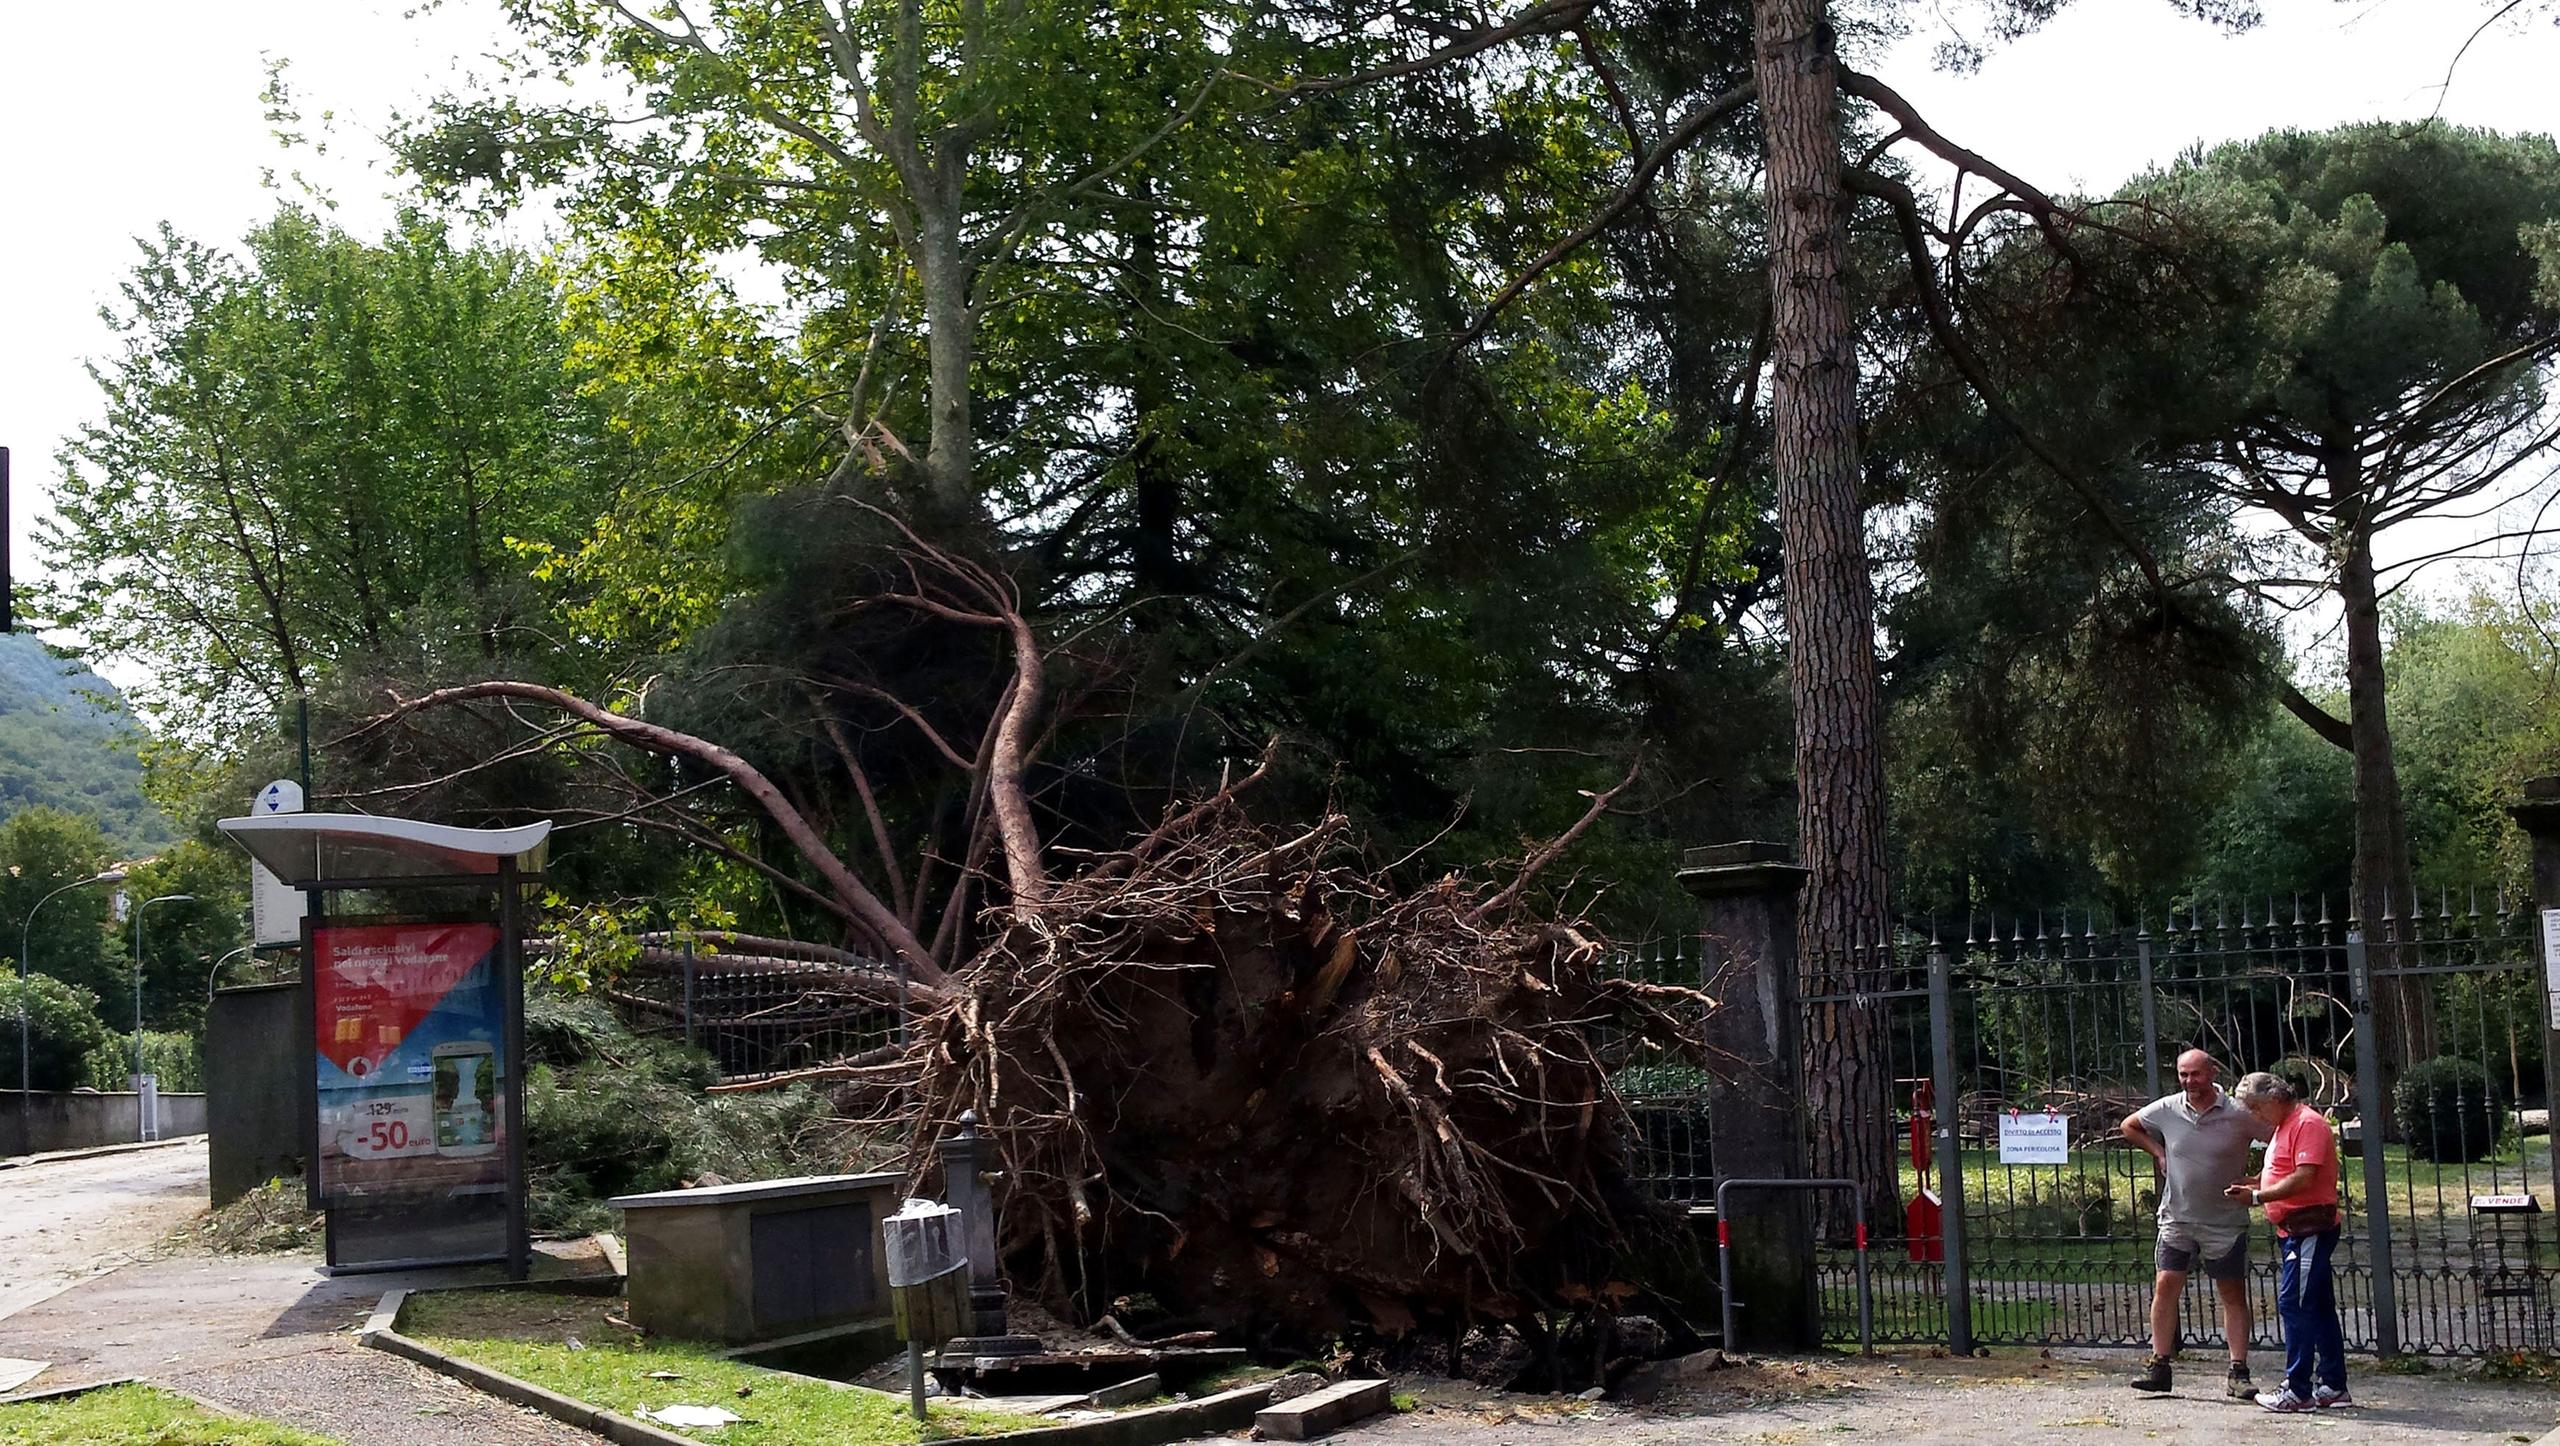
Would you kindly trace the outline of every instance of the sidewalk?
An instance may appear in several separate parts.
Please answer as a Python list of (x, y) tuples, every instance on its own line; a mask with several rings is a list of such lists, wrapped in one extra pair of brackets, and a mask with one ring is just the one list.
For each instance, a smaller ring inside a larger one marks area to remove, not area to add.
[[(48, 1361), (48, 1369), (25, 1388), (41, 1389), (133, 1375), (164, 1383), (248, 1413), (331, 1435), (354, 1446), (470, 1446), (592, 1446), (593, 1438), (536, 1414), (500, 1403), (397, 1357), (358, 1347), (355, 1336), (384, 1291), (499, 1278), (494, 1267), (325, 1278), (311, 1256), (217, 1257), (187, 1254), (136, 1261), (64, 1291), (0, 1323), (0, 1356)], [(583, 1273), (603, 1268), (591, 1245), (561, 1246), (555, 1270)]]

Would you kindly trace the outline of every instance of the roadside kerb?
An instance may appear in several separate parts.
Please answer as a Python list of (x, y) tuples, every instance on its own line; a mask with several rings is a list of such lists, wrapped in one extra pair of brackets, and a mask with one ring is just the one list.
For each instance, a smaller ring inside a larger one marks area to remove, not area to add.
[(16, 1169), (55, 1163), (76, 1161), (165, 1148), (176, 1145), (204, 1143), (208, 1137), (203, 1132), (152, 1141), (131, 1142), (0, 1158), (0, 1170)]
[(118, 1387), (137, 1386), (184, 1401), (224, 1420), (250, 1421), (259, 1419), (237, 1408), (167, 1384), (137, 1376), (123, 1376), (97, 1381), (49, 1388), (17, 1394), (0, 1394), (0, 1407), (67, 1400)]
[[(623, 1446), (701, 1446), (696, 1439), (672, 1433), (453, 1356), (388, 1329), (374, 1330), (370, 1324), (359, 1339), (361, 1345), (401, 1356), (483, 1392), (535, 1410), (571, 1426), (598, 1434)], [(406, 1294), (395, 1290), (375, 1313), (376, 1320), (387, 1312), (396, 1320), (397, 1304), (390, 1298)]]
[[(700, 1439), (672, 1433), (454, 1356), (398, 1332), (397, 1323), (411, 1291), (393, 1289), (381, 1299), (358, 1338), (360, 1345), (396, 1354), (480, 1390), (627, 1446), (699, 1446)], [(1131, 1411), (1102, 1419), (967, 1438), (929, 1438), (936, 1440), (966, 1440), (973, 1446), (1160, 1446), (1187, 1438), (1249, 1429), (1257, 1412), (1271, 1404), (1274, 1383), (1264, 1382), (1189, 1401)], [(462, 1289), (522, 1288), (529, 1283), (509, 1283), (504, 1287), (466, 1287)], [(829, 1380), (831, 1387), (848, 1390), (867, 1389)]]

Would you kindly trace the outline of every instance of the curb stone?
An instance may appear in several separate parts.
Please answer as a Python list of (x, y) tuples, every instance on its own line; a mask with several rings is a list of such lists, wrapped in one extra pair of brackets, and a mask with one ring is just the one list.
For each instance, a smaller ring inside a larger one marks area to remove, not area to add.
[[(456, 1357), (399, 1333), (395, 1326), (410, 1291), (387, 1291), (358, 1338), (361, 1345), (398, 1355), (489, 1394), (532, 1409), (625, 1446), (702, 1446), (701, 1439), (675, 1434)], [(1190, 1401), (1143, 1409), (1101, 1419), (970, 1438), (931, 1438), (935, 1440), (966, 1440), (970, 1446), (1163, 1446), (1170, 1442), (1250, 1428), (1256, 1413), (1272, 1403), (1274, 1385), (1266, 1381)]]
[(125, 1154), (205, 1141), (209, 1137), (201, 1132), (154, 1141), (134, 1142), (0, 1158), (0, 1171)]

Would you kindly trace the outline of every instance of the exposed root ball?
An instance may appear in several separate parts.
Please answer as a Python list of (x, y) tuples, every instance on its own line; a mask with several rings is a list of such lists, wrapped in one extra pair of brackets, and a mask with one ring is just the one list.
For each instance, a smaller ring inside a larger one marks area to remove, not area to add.
[(1141, 1291), (1203, 1323), (1312, 1337), (1360, 1320), (1395, 1333), (1418, 1323), (1502, 1318), (1608, 1292), (1607, 1254), (1641, 1204), (1628, 1187), (1623, 1110), (1607, 1082), (1628, 1051), (1670, 1050), (1694, 1059), (1706, 1000), (1695, 991), (1596, 977), (1600, 948), (1571, 928), (1489, 916), (1481, 890), (1449, 878), (1410, 896), (1388, 896), (1344, 858), (1341, 818), (1284, 839), (1223, 808), (1187, 817), (1021, 907), (967, 971), (953, 1000), (921, 1023), (902, 1070), (884, 1070), (857, 1088), (875, 1105), (918, 1103), (928, 1138), (975, 1108), (1001, 1159), (1003, 1223), (1014, 1273), (1090, 1319), (1120, 1294)]

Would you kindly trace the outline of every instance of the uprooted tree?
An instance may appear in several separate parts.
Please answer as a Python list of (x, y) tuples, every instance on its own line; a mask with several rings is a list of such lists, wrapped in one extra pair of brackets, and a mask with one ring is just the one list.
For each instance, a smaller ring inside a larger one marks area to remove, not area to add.
[[(1533, 882), (1636, 778), (1593, 793), (1577, 824), (1528, 854), (1500, 888), (1449, 877), (1404, 890), (1361, 854), (1339, 811), (1290, 828), (1255, 822), (1242, 800), (1268, 777), (1277, 751), (1107, 847), (1065, 846), (1043, 835), (1049, 792), (1075, 783), (1041, 754), (1078, 701), (1103, 695), (1092, 655), (1042, 638), (1006, 575), (857, 502), (885, 542), (842, 613), (852, 632), (979, 660), (985, 677), (950, 676), (944, 696), (914, 702), (873, 680), (843, 675), (766, 680), (831, 751), (862, 811), (859, 849), (840, 848), (832, 822), (743, 752), (649, 718), (646, 699), (616, 709), (532, 681), (480, 680), (399, 699), (344, 741), (419, 771), (437, 746), (481, 749), (437, 784), (527, 749), (564, 750), (628, 798), (589, 816), (677, 833), (746, 862), (841, 920), (848, 945), (836, 987), (902, 999), (915, 1023), (905, 1043), (740, 1088), (824, 1082), (845, 1112), (907, 1130), (919, 1176), (964, 1109), (977, 1111), (1003, 1162), (1002, 1225), (1016, 1276), (1088, 1319), (1135, 1290), (1210, 1322), (1304, 1342), (1362, 1323), (1390, 1334), (1510, 1321), (1539, 1349), (1561, 1324), (1599, 1320), (1635, 1293), (1610, 1267), (1651, 1211), (1631, 1185), (1624, 1109), (1610, 1077), (1644, 1055), (1699, 1059), (1706, 999), (1697, 991), (1606, 977), (1599, 944), (1568, 921), (1537, 918)], [(875, 770), (918, 745), (946, 774), (925, 826), (904, 829)], [(768, 862), (703, 813), (716, 783), (745, 801), (789, 862)], [(509, 749), (455, 724), (456, 708), (530, 731)], [(634, 769), (604, 739), (664, 765)], [(954, 698), (980, 705), (964, 733)]]

